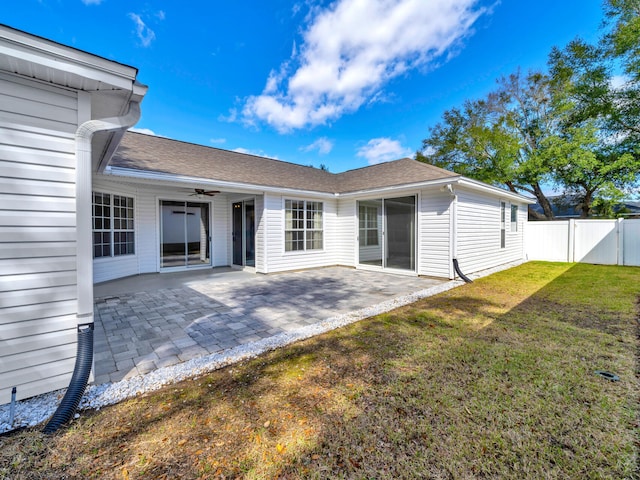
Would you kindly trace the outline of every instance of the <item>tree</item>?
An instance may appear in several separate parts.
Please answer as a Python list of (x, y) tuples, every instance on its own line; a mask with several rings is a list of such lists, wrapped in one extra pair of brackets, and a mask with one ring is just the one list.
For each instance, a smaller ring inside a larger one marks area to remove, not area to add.
[(540, 185), (549, 184), (562, 189), (571, 198), (577, 199), (582, 217), (590, 216), (593, 205), (604, 205), (622, 196), (623, 192), (638, 185), (640, 166), (640, 0), (605, 0), (605, 13), (608, 20), (608, 30), (595, 46), (577, 38), (563, 49), (553, 48), (549, 61), (550, 73), (534, 72), (524, 76), (518, 72), (500, 80), (498, 88), (484, 99), (465, 102), (463, 108), (454, 108), (444, 113), (442, 121), (430, 129), (417, 159), (496, 185), (502, 185), (517, 193), (528, 193), (535, 196), (547, 219), (553, 218), (553, 211)]
[[(551, 52), (549, 64), (552, 80), (557, 90), (564, 92), (563, 103), (570, 114), (566, 116), (564, 129), (569, 136), (578, 129), (589, 130), (591, 138), (589, 151), (577, 152), (563, 152), (560, 148), (556, 152), (566, 164), (557, 171), (556, 183), (569, 192), (578, 194), (581, 200), (582, 217), (589, 215), (592, 201), (596, 200), (596, 204), (605, 204), (613, 198), (621, 198), (624, 190), (637, 185), (640, 168), (640, 18), (640, 0), (608, 0), (605, 4), (605, 13), (608, 20), (609, 31), (605, 33), (597, 44), (592, 45), (580, 39), (573, 40), (562, 50), (556, 48)], [(598, 200), (601, 191), (603, 196), (602, 201)]]
[(546, 155), (550, 156), (549, 163), (553, 165), (553, 178), (556, 186), (563, 188), (566, 195), (577, 200), (576, 207), (580, 210), (582, 219), (591, 215), (593, 205), (601, 206), (616, 198), (621, 199), (624, 186), (634, 182), (637, 175), (639, 164), (633, 156), (627, 153), (621, 154), (614, 149), (610, 149), (607, 145), (603, 145), (594, 122), (585, 122), (578, 126), (566, 127), (561, 136), (550, 138), (545, 150)]
[[(552, 85), (548, 76), (539, 72), (533, 72), (523, 76), (520, 71), (499, 80), (499, 87), (482, 100), (465, 102), (464, 109), (451, 109), (443, 114), (443, 120), (429, 131), (429, 137), (424, 140), (422, 151), (417, 153), (417, 159), (495, 185), (504, 185), (514, 193), (528, 193), (536, 197), (544, 212), (544, 218), (554, 218), (551, 206), (542, 188), (542, 184), (551, 180), (553, 170), (550, 156), (544, 151), (551, 143), (550, 139), (558, 136), (562, 113), (557, 109)], [(537, 213), (530, 210), (530, 214), (539, 217)]]
[(608, 51), (609, 56), (621, 59), (625, 73), (631, 78), (637, 82), (640, 78), (640, 0), (607, 0), (605, 3), (605, 15), (612, 30), (609, 34), (604, 37), (603, 42)]

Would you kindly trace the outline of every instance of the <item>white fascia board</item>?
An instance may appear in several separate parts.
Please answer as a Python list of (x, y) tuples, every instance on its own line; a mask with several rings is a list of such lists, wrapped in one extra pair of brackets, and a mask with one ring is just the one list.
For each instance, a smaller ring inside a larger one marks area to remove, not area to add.
[(194, 184), (216, 188), (222, 190), (243, 192), (250, 193), (271, 193), (303, 197), (336, 198), (336, 194), (332, 193), (277, 187), (225, 181), (196, 177), (187, 176), (158, 172), (138, 170), (112, 166), (108, 166), (102, 175), (108, 175), (148, 181), (175, 183), (194, 185)]
[[(137, 75), (137, 69), (133, 67), (122, 64), (70, 47), (5, 26), (0, 24), (0, 55), (15, 58), (17, 62), (26, 62), (63, 73), (70, 74), (100, 82), (115, 87), (130, 90)], [(49, 79), (44, 78), (40, 80), (48, 81)]]
[(458, 182), (461, 177), (458, 176), (452, 177), (422, 182), (418, 182), (411, 184), (406, 184), (369, 189), (365, 189), (357, 191), (337, 194), (338, 197), (345, 198), (374, 195), (379, 194), (383, 195), (387, 193), (408, 190), (413, 190), (431, 187), (436, 187), (448, 184), (454, 184)]
[(474, 190), (492, 194), (492, 195), (527, 204), (535, 204), (536, 200), (496, 187), (490, 185), (483, 182), (465, 177), (460, 177), (458, 182), (456, 182), (458, 185), (469, 188)]

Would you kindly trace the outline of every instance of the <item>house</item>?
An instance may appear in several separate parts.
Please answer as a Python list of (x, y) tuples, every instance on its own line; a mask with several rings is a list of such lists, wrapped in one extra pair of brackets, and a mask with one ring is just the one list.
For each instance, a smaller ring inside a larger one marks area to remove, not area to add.
[(147, 88), (136, 81), (137, 69), (0, 25), (0, 405), (9, 402), (12, 388), (16, 387), (17, 400), (67, 386), (74, 368), (78, 331), (93, 324), (92, 248), (92, 175), (115, 151), (123, 134), (139, 117), (139, 105)]
[(94, 174), (93, 186), (97, 209), (109, 195), (134, 206), (130, 213), (135, 227), (119, 235), (129, 234), (129, 246), (114, 250), (95, 246), (94, 281), (98, 282), (135, 274), (202, 267), (233, 265), (262, 273), (335, 265), (385, 270), (406, 274), (453, 278), (454, 247), (461, 264), (469, 273), (522, 258), (522, 226), (526, 219), (526, 199), (430, 165), (408, 159), (389, 162), (336, 174), (310, 167), (127, 131), (107, 167)]
[(457, 258), (465, 274), (524, 259), (523, 233), (530, 199), (408, 158), (335, 174), (310, 167), (127, 131), (137, 120), (146, 88), (138, 82), (136, 69), (0, 25), (0, 343), (0, 404), (7, 403), (14, 385), (19, 399), (66, 387), (74, 369), (78, 339), (93, 324), (93, 283), (144, 273), (233, 266), (263, 274), (336, 265), (408, 275), (455, 278), (452, 260)]
[[(579, 207), (581, 200), (578, 195), (564, 194), (566, 195), (556, 195), (547, 197), (554, 215), (555, 219), (581, 218), (581, 211)], [(632, 218), (636, 218), (640, 216), (640, 202), (628, 200), (624, 200), (616, 204), (612, 205), (612, 211), (621, 217)], [(544, 216), (544, 212), (540, 204), (537, 202), (530, 207), (536, 213)], [(598, 211), (595, 209), (591, 212), (591, 216), (596, 217), (600, 216)]]

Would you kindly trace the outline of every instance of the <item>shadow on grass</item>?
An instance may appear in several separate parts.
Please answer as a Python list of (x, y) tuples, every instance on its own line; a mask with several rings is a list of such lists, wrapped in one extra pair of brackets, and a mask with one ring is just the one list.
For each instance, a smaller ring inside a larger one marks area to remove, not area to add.
[[(41, 457), (51, 472), (66, 472), (75, 477), (123, 478), (123, 467), (132, 478), (224, 478), (587, 478), (624, 478), (633, 476), (638, 392), (638, 314), (635, 310), (640, 292), (640, 269), (533, 263), (479, 280), (475, 283), (228, 368), (92, 414), (52, 440), (56, 448)], [(621, 382), (608, 382), (592, 374), (596, 368), (619, 373)], [(27, 473), (21, 478), (39, 478)]]

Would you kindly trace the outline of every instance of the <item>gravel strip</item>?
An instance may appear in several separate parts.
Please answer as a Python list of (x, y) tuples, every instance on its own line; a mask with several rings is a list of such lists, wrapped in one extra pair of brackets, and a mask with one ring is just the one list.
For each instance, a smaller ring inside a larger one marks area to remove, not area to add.
[[(442, 284), (399, 297), (362, 309), (342, 315), (331, 317), (321, 322), (243, 345), (218, 353), (189, 360), (179, 364), (155, 370), (147, 374), (112, 383), (88, 386), (81, 400), (79, 409), (98, 409), (144, 393), (155, 391), (167, 385), (210, 372), (241, 361), (253, 358), (261, 354), (350, 324), (363, 319), (374, 316), (440, 293), (465, 284), (459, 280), (454, 280)], [(13, 426), (9, 424), (10, 404), (0, 405), (0, 434), (21, 427), (30, 427), (47, 421), (54, 413), (66, 390), (64, 389), (16, 402)], [(513, 262), (467, 276), (474, 279), (516, 266), (523, 262)]]

